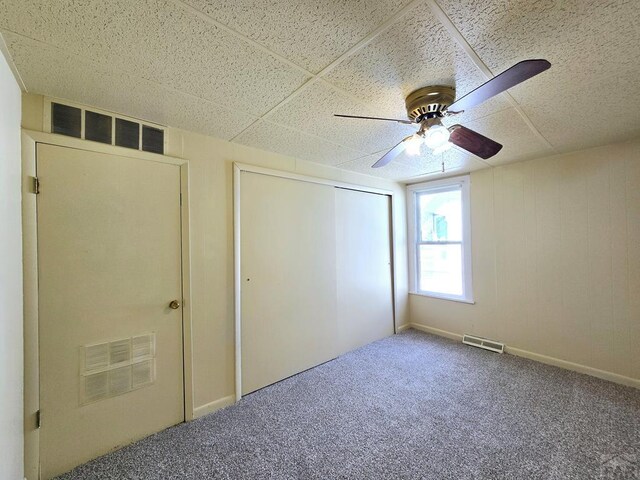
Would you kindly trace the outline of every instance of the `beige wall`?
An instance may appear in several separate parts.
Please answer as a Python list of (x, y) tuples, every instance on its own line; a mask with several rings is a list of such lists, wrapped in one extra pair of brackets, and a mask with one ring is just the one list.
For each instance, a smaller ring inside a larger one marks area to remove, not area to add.
[(471, 178), (473, 285), (476, 305), (469, 305), (414, 295), (410, 295), (410, 322), (458, 334), (469, 333), (504, 341), (507, 346), (640, 380), (640, 223), (640, 141), (633, 141), (473, 172)]
[[(233, 162), (239, 162), (345, 182), (393, 190), (395, 206), (394, 213), (396, 235), (397, 309), (397, 323), (402, 326), (407, 320), (406, 220), (404, 188), (396, 183), (335, 169), (181, 130), (168, 129), (168, 155), (189, 159), (190, 176), (191, 269), (193, 348), (194, 401), (197, 414), (202, 414), (225, 404), (234, 394), (233, 227)], [(42, 131), (43, 97), (36, 95), (25, 95), (23, 99), (23, 128)]]
[(0, 156), (0, 190), (2, 197), (0, 204), (0, 257), (2, 265), (0, 269), (0, 304), (2, 308), (0, 318), (0, 477), (8, 479), (23, 479), (23, 379), (22, 373), (23, 357), (23, 340), (22, 251), (20, 157), (20, 125), (21, 113), (20, 104), (21, 94), (17, 83), (2, 53), (0, 53)]
[(406, 268), (406, 231), (404, 203), (404, 189), (393, 183), (320, 166), (286, 157), (192, 133), (176, 130), (170, 139), (172, 145), (180, 145), (177, 139), (181, 138), (182, 149), (171, 147), (169, 154), (189, 159), (190, 165), (192, 288), (193, 301), (192, 305), (195, 405), (200, 406), (234, 394), (234, 347), (233, 274), (233, 212), (232, 163), (236, 161), (313, 176), (395, 190), (396, 244), (399, 248), (396, 256), (398, 280), (399, 324), (406, 322), (407, 277)]

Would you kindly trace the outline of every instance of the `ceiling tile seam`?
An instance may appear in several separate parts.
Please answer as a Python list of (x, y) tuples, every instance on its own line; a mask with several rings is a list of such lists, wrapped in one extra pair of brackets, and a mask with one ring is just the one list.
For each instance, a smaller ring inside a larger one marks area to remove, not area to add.
[[(300, 129), (275, 121), (269, 121), (268, 118), (278, 109), (285, 105), (298, 96), (312, 85), (323, 80), (318, 77), (313, 77), (306, 82), (270, 110), (255, 120), (228, 141), (238, 143), (236, 141), (239, 137), (253, 126), (262, 121), (263, 122), (285, 128), (295, 132), (310, 136), (331, 144), (362, 154), (361, 158), (372, 154), (370, 154), (346, 145), (309, 132), (302, 129)], [(394, 145), (392, 145), (382, 151), (388, 151)], [(332, 87), (335, 87), (326, 81), (322, 83), (326, 83)], [(365, 103), (359, 102), (363, 105), (367, 105)]]
[(239, 142), (235, 142), (238, 137), (239, 137), (252, 127), (258, 124), (262, 121), (261, 118), (259, 118), (254, 120), (248, 125), (242, 129), (236, 134), (228, 140), (230, 142), (237, 143)]
[[(269, 118), (272, 114), (295, 98), (319, 80), (332, 87), (339, 92), (344, 93), (348, 93), (323, 78), (327, 74), (347, 58), (366, 46), (372, 41), (387, 30), (410, 11), (422, 2), (422, 0), (414, 0), (402, 8), (369, 33), (361, 40), (345, 52), (316, 74), (310, 74), (313, 76), (309, 80), (287, 97), (277, 104), (264, 114), (260, 116), (260, 119)], [(358, 103), (366, 105), (362, 100), (358, 100)], [(350, 98), (355, 99), (351, 94), (347, 94)], [(173, 0), (175, 1), (182, 2), (182, 0)]]
[[(437, 170), (429, 172), (423, 173), (410, 177), (406, 177), (406, 180), (417, 179), (424, 176), (428, 175), (439, 174), (445, 175), (454, 174), (458, 175), (459, 174), (470, 173), (470, 171), (464, 167), (460, 167), (458, 168), (454, 168), (447, 170), (446, 167), (443, 173), (441, 168)], [(471, 160), (479, 160), (474, 157), (470, 157)], [(485, 168), (487, 167), (482, 167)]]
[(440, 169), (432, 171), (423, 173), (420, 174), (407, 177), (404, 177), (402, 181), (410, 181), (419, 179), (428, 175), (439, 174), (444, 174), (442, 175), (449, 173), (457, 172), (457, 170), (449, 171), (448, 173), (445, 169), (445, 173)]
[[(495, 166), (479, 157), (476, 156), (452, 144), (453, 149), (463, 154), (470, 160), (473, 162), (477, 162), (483, 165), (483, 168), (490, 168)], [(347, 164), (372, 156), (376, 157), (381, 156), (388, 151), (388, 149), (384, 149), (373, 153), (369, 154), (337, 164), (336, 167), (340, 167)], [(412, 167), (411, 163), (402, 161), (400, 161), (402, 165)], [(440, 161), (440, 163), (445, 162), (446, 165), (445, 158), (439, 159), (431, 159), (431, 161)], [(427, 174), (420, 174), (419, 176)], [(429, 172), (428, 174), (434, 172)]]
[(28, 90), (24, 81), (21, 75), (6, 43), (1, 31), (0, 32), (0, 52), (4, 55), (11, 70), (22, 91), (28, 93)]
[[(358, 104), (363, 106), (363, 108), (370, 108), (369, 104), (361, 98), (331, 83), (325, 79), (320, 77), (315, 77), (312, 82), (312, 84), (321, 83), (341, 95)], [(288, 96), (286, 100), (275, 106), (270, 110), (264, 114), (261, 118), (267, 118), (276, 113), (279, 109), (290, 101)], [(294, 91), (290, 96), (294, 99), (303, 92)]]
[(361, 40), (354, 45), (317, 73), (317, 77), (324, 77), (334, 69), (346, 59), (352, 56), (360, 50), (364, 48), (379, 36), (390, 28), (402, 18), (424, 1), (422, 0), (413, 0), (388, 18), (369, 33)]
[[(250, 125), (228, 141), (234, 142), (241, 135), (254, 125), (260, 121), (268, 118), (275, 112), (294, 99), (318, 81), (320, 81), (330, 86), (338, 92), (347, 94), (350, 98), (355, 99), (361, 104), (365, 106), (367, 104), (354, 97), (328, 81), (322, 77), (332, 70), (348, 57), (352, 55), (367, 45), (408, 13), (412, 9), (416, 7), (423, 0), (414, 0), (398, 11), (377, 27), (361, 40), (316, 74), (310, 74), (311, 78), (288, 96), (262, 115)], [(332, 142), (322, 137), (316, 137), (331, 143), (348, 148), (351, 148), (343, 145)], [(217, 24), (217, 22), (205, 15), (209, 19)], [(270, 122), (281, 126), (285, 126), (275, 122)], [(174, 1), (182, 3), (182, 0), (172, 0)], [(199, 10), (193, 9), (202, 14)], [(300, 132), (302, 131), (293, 129)]]
[[(366, 46), (377, 37), (388, 29), (411, 10), (420, 4), (422, 0), (414, 0), (398, 11), (369, 33), (361, 40), (316, 74), (296, 64), (290, 60), (272, 51), (268, 48), (223, 24), (210, 16), (181, 0), (171, 0), (177, 5), (189, 11), (200, 18), (242, 39), (246, 42), (268, 54), (273, 56), (293, 67), (310, 77), (306, 82), (284, 99), (262, 115), (258, 115), (256, 120), (229, 140), (233, 141), (260, 120), (267, 118), (302, 93), (319, 79), (328, 73), (350, 56)], [(342, 93), (346, 93), (326, 80), (322, 79), (322, 81)], [(361, 104), (365, 105), (360, 99)]]
[(229, 140), (229, 141), (233, 142), (241, 135), (252, 126), (268, 117), (275, 111), (288, 103), (294, 99), (307, 89), (318, 81), (318, 77), (312, 76), (295, 90), (282, 100), (272, 107), (266, 112), (258, 116), (256, 120), (252, 124), (248, 126), (236, 135)]
[(170, 0), (175, 4), (201, 19), (233, 35), (261, 51), (273, 57), (304, 74), (311, 77), (316, 76), (316, 74), (299, 65), (287, 58), (273, 51), (267, 47), (224, 24), (198, 9), (186, 3), (182, 0)]
[[(219, 104), (211, 100), (171, 86), (122, 69), (112, 68), (105, 72), (109, 74), (116, 73), (124, 74), (136, 79), (151, 83), (165, 90), (183, 95), (204, 102), (221, 109), (230, 112), (234, 111), (230, 108)], [(4, 28), (0, 30), (0, 36), (3, 31), (21, 37), (64, 53), (68, 55), (79, 59), (101, 71), (105, 71), (102, 65), (95, 61), (92, 57), (81, 55), (71, 52), (64, 48), (59, 47), (8, 29)], [(259, 114), (248, 114), (254, 119), (254, 123), (261, 118)], [(27, 91), (26, 84), (25, 91)]]
[[(464, 37), (437, 2), (436, 0), (426, 0), (430, 8), (434, 14), (451, 36), (462, 48), (476, 66), (486, 78), (488, 80), (495, 76), (473, 48)], [(503, 94), (516, 110), (530, 130), (546, 145), (555, 152), (555, 148), (540, 132), (524, 112), (522, 108), (508, 92), (504, 92)]]
[[(254, 125), (260, 122), (273, 125), (307, 136), (320, 140), (325, 143), (340, 147), (355, 153), (361, 154), (361, 156), (354, 159), (361, 158), (368, 155), (366, 153), (352, 147), (336, 142), (329, 140), (325, 138), (309, 132), (287, 125), (283, 125), (275, 122), (271, 122), (261, 119), (257, 120), (259, 121), (254, 122)], [(237, 138), (237, 136), (233, 139)]]

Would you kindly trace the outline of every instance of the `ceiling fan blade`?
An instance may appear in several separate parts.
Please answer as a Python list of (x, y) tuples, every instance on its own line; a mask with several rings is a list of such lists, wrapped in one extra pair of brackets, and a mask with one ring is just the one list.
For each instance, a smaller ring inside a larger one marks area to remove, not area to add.
[(410, 139), (414, 135), (412, 135), (405, 138), (390, 150), (382, 157), (378, 161), (372, 165), (372, 168), (378, 168), (382, 167), (386, 165), (405, 150), (406, 145), (406, 141)]
[(460, 125), (455, 125), (449, 128), (450, 132), (449, 142), (483, 159), (487, 159), (495, 155), (502, 149), (502, 145), (472, 130)]
[(458, 112), (467, 110), (512, 87), (550, 68), (551, 64), (547, 60), (541, 59), (523, 60), (496, 76), (469, 93), (449, 106), (447, 110), (451, 112)]
[(348, 118), (362, 119), (375, 120), (390, 121), (399, 123), (412, 125), (414, 122), (407, 120), (396, 119), (376, 117), (362, 116), (358, 116), (338, 114), (333, 115), (337, 117)]

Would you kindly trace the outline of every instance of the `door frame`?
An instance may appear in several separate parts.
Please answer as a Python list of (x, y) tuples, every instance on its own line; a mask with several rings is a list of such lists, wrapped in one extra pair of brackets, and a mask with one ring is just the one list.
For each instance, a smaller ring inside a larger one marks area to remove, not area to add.
[(39, 431), (37, 424), (40, 406), (39, 395), (39, 384), (38, 297), (37, 217), (35, 189), (33, 179), (36, 175), (36, 152), (38, 143), (46, 144), (167, 164), (177, 165), (180, 169), (181, 213), (183, 316), (182, 342), (183, 350), (183, 368), (184, 420), (189, 421), (194, 418), (193, 387), (190, 250), (189, 209), (189, 165), (186, 159), (162, 155), (73, 138), (55, 134), (32, 131), (23, 129), (21, 133), (22, 163), (22, 229), (23, 255), (24, 325), (24, 460), (25, 478), (30, 479), (40, 478), (40, 450)]
[(242, 315), (241, 249), (241, 172), (247, 172), (330, 186), (336, 188), (340, 188), (388, 196), (390, 200), (389, 210), (390, 232), (391, 281), (392, 305), (394, 334), (398, 332), (397, 292), (396, 267), (396, 235), (394, 217), (395, 200), (393, 190), (365, 186), (327, 179), (256, 166), (238, 162), (233, 163), (233, 218), (234, 240), (234, 307), (235, 329), (235, 400), (239, 401), (242, 397), (241, 335), (242, 329)]

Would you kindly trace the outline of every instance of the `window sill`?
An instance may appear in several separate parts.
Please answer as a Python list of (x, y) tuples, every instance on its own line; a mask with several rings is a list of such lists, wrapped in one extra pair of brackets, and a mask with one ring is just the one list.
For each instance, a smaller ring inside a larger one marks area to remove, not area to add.
[(438, 299), (451, 301), (459, 303), (471, 304), (471, 305), (475, 304), (475, 300), (464, 299), (431, 293), (411, 291), (409, 294), (412, 295), (420, 296)]

